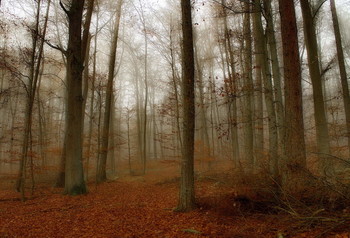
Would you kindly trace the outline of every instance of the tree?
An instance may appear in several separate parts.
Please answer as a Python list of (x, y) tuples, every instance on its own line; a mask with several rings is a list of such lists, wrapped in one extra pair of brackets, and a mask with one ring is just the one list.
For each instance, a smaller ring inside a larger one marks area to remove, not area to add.
[(177, 208), (178, 211), (189, 211), (195, 208), (194, 174), (194, 141), (195, 119), (195, 92), (194, 87), (195, 83), (194, 76), (194, 58), (193, 35), (192, 23), (191, 2), (190, 0), (181, 0), (182, 18), (183, 46), (182, 56), (183, 78), (182, 84), (183, 94), (183, 143), (181, 167), (180, 190), (179, 200)]
[[(278, 126), (278, 140), (284, 140), (284, 105), (282, 93), (281, 79), (281, 75), (279, 63), (279, 59), (277, 49), (276, 39), (275, 32), (275, 26), (272, 11), (271, 0), (263, 0), (264, 11), (264, 15), (266, 20), (266, 34), (272, 71), (273, 79), (273, 83), (275, 95), (276, 115)], [(283, 145), (283, 141), (281, 142), (279, 148), (282, 155), (284, 150)]]
[(17, 191), (21, 191), (22, 200), (25, 200), (24, 187), (26, 175), (25, 167), (26, 168), (29, 151), (28, 152), (31, 142), (31, 134), (32, 126), (33, 110), (34, 102), (36, 94), (38, 87), (38, 82), (40, 74), (42, 63), (44, 47), (44, 38), (46, 34), (48, 19), (48, 15), (51, 1), (48, 1), (46, 16), (43, 29), (42, 36), (43, 39), (40, 40), (39, 32), (40, 16), (41, 1), (38, 0), (36, 12), (37, 10), (36, 17), (35, 28), (31, 29), (32, 37), (32, 46), (30, 58), (30, 63), (29, 68), (30, 68), (28, 85), (26, 86), (27, 98), (25, 116), (25, 126), (23, 138), (22, 150), (22, 154), (20, 162), (19, 172), (17, 181), (16, 186)]
[(330, 153), (330, 146), (328, 128), (325, 109), (325, 105), (323, 97), (322, 80), (320, 69), (319, 57), (318, 52), (318, 44), (316, 36), (314, 17), (311, 7), (308, 0), (301, 0), (300, 3), (303, 17), (304, 29), (304, 35), (308, 57), (308, 61), (309, 71), (312, 83), (314, 106), (315, 123), (316, 131), (317, 148), (320, 155), (321, 172), (326, 174), (331, 172), (331, 165), (328, 156)]
[[(233, 151), (233, 159), (236, 166), (239, 164), (240, 158), (239, 142), (238, 133), (238, 126), (237, 119), (238, 115), (237, 110), (238, 79), (236, 71), (235, 60), (232, 44), (232, 36), (229, 29), (228, 24), (228, 17), (226, 5), (226, 1), (222, 0), (221, 3), (223, 5), (222, 12), (223, 10), (224, 26), (224, 49), (226, 56), (226, 66), (227, 70), (228, 80), (225, 80), (225, 84), (227, 89), (227, 96), (228, 120), (230, 124), (230, 128), (231, 136)], [(226, 79), (226, 73), (225, 66), (223, 66), (223, 74)], [(222, 55), (222, 61), (225, 61)]]
[(345, 113), (346, 125), (348, 145), (349, 155), (350, 153), (350, 98), (347, 78), (347, 74), (345, 66), (344, 53), (343, 54), (342, 42), (339, 25), (336, 8), (334, 0), (330, 0), (331, 10), (332, 14), (333, 26), (336, 43), (337, 54), (338, 60), (338, 64), (340, 73), (340, 77), (343, 95), (343, 100)]
[(68, 46), (66, 51), (67, 65), (67, 111), (66, 132), (65, 141), (66, 145), (65, 184), (65, 193), (71, 195), (77, 195), (86, 193), (87, 191), (86, 185), (84, 179), (82, 159), (82, 136), (83, 130), (82, 119), (83, 119), (82, 110), (83, 103), (82, 90), (83, 54), (86, 54), (82, 50), (82, 38), (81, 34), (82, 19), (84, 4), (84, 0), (72, 0), (69, 9), (66, 8), (61, 1), (60, 3), (68, 18), (69, 28), (69, 33)]
[(123, 0), (119, 0), (117, 7), (115, 27), (111, 44), (109, 63), (108, 79), (107, 83), (106, 100), (103, 126), (102, 135), (102, 141), (101, 156), (99, 160), (96, 177), (98, 182), (102, 182), (107, 179), (106, 174), (107, 154), (108, 152), (109, 140), (110, 122), (112, 105), (113, 93), (113, 80), (115, 76), (115, 66), (117, 46), (118, 40), (120, 19), (121, 15), (121, 9)]
[[(85, 21), (83, 27), (83, 33), (81, 41), (81, 55), (82, 53), (81, 60), (84, 65), (84, 79), (85, 83), (83, 92), (82, 97), (83, 101), (82, 106), (82, 119), (81, 123), (84, 127), (84, 119), (87, 94), (87, 89), (88, 67), (89, 57), (88, 57), (90, 50), (89, 51), (91, 37), (90, 36), (90, 29), (91, 19), (94, 7), (94, 0), (88, 0), (87, 11)], [(65, 133), (65, 137), (64, 139), (59, 172), (55, 185), (57, 187), (63, 187), (65, 183), (65, 169), (67, 145), (66, 145), (68, 133)], [(68, 97), (68, 89), (67, 87), (65, 98), (66, 102), (66, 106), (65, 110), (68, 110), (67, 103)], [(59, 43), (59, 48), (63, 49), (60, 37), (58, 37)], [(66, 111), (65, 120), (66, 124), (68, 120), (68, 112)], [(67, 69), (67, 60), (63, 56), (63, 60)], [(60, 35), (59, 29), (56, 24), (58, 34)], [(66, 57), (65, 51), (61, 50)], [(67, 124), (66, 125), (65, 131), (67, 131)], [(65, 80), (68, 81), (67, 75)], [(61, 3), (61, 7), (65, 7), (62, 5)], [(83, 134), (83, 128), (82, 131)], [(57, 11), (56, 14), (57, 16)]]
[(83, 28), (82, 49), (82, 59), (84, 63), (84, 67), (83, 78), (84, 81), (83, 94), (84, 99), (83, 104), (83, 120), (82, 124), (84, 125), (85, 113), (86, 105), (88, 94), (88, 89), (89, 83), (88, 78), (89, 80), (89, 64), (90, 44), (91, 40), (90, 29), (92, 15), (94, 7), (94, 4), (95, 0), (88, 0), (87, 11)]
[(148, 153), (147, 143), (148, 145), (147, 134), (147, 129), (148, 118), (147, 111), (149, 95), (148, 78), (148, 45), (147, 32), (146, 21), (144, 15), (144, 13), (141, 1), (139, 1), (140, 5), (140, 11), (137, 11), (139, 15), (142, 24), (144, 35), (144, 45), (145, 49), (144, 60), (144, 82), (145, 90), (144, 97), (143, 118), (142, 124), (141, 127), (143, 131), (142, 132), (142, 148), (141, 155), (143, 167), (143, 174), (147, 173), (146, 172), (146, 165)]
[[(278, 172), (278, 138), (277, 121), (275, 108), (274, 103), (274, 99), (272, 82), (269, 61), (267, 47), (267, 43), (264, 35), (261, 17), (261, 4), (260, 0), (255, 0), (254, 3), (255, 10), (253, 16), (253, 24), (254, 28), (256, 59), (258, 71), (263, 80), (263, 89), (265, 100), (268, 117), (269, 135), (269, 160), (272, 166), (272, 173), (276, 179)], [(257, 161), (261, 163), (263, 161)]]
[(296, 21), (294, 0), (279, 0), (279, 6), (281, 22), (281, 29), (283, 52), (284, 71), (285, 91), (284, 89), (285, 97), (285, 152), (282, 173), (282, 185), (286, 190), (293, 188), (296, 193), (300, 184), (298, 179), (301, 171), (306, 167), (306, 159), (304, 134), (303, 111), (302, 100), (301, 77), (301, 70), (299, 52), (297, 29)]
[(252, 169), (255, 164), (253, 151), (254, 143), (253, 117), (254, 109), (254, 91), (253, 93), (254, 88), (252, 74), (252, 46), (251, 23), (251, 19), (250, 14), (251, 8), (250, 3), (244, 3), (244, 8), (246, 12), (244, 15), (243, 31), (244, 45), (244, 54), (243, 58), (244, 62), (243, 66), (244, 76), (244, 87), (246, 91), (246, 95), (244, 109), (244, 122), (245, 120), (244, 135), (245, 156), (248, 164), (248, 169)]

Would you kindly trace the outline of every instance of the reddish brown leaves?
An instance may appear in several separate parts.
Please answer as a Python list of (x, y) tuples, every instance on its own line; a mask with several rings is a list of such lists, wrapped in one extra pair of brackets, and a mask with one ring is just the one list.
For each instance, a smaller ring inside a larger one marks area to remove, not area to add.
[(127, 181), (123, 181), (107, 183), (98, 186), (90, 185), (90, 192), (86, 195), (73, 197), (61, 195), (59, 190), (53, 190), (42, 188), (36, 192), (36, 197), (23, 203), (17, 199), (18, 194), (8, 191), (0, 191), (0, 237), (144, 237), (276, 237), (277, 233), (285, 227), (287, 223), (282, 221), (281, 217), (264, 215), (235, 213), (237, 214), (222, 214), (222, 205), (229, 206), (230, 202), (221, 200), (229, 198), (233, 191), (214, 182), (197, 182), (197, 192), (200, 208), (190, 213), (177, 213), (172, 210), (176, 205), (178, 192), (177, 183), (173, 181), (162, 183), (135, 181)]

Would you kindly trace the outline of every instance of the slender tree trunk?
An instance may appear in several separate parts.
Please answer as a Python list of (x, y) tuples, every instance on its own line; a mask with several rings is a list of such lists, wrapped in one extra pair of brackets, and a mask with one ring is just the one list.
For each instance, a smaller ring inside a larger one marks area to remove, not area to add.
[[(278, 134), (276, 113), (274, 103), (273, 87), (272, 84), (271, 74), (267, 49), (267, 44), (265, 41), (261, 17), (261, 4), (260, 0), (255, 0), (255, 9), (253, 17), (254, 33), (255, 37), (256, 55), (256, 60), (257, 64), (256, 67), (261, 69), (261, 76), (263, 80), (264, 88), (263, 92), (264, 94), (268, 117), (269, 135), (269, 152), (268, 156), (269, 162), (272, 166), (272, 173), (276, 179), (278, 176)], [(263, 161), (257, 161), (261, 164)]]
[(332, 165), (328, 155), (330, 154), (330, 143), (329, 139), (328, 126), (326, 117), (325, 104), (323, 96), (322, 79), (320, 69), (318, 50), (318, 45), (316, 37), (316, 33), (314, 23), (314, 17), (312, 13), (311, 7), (308, 0), (301, 0), (300, 3), (303, 17), (304, 29), (304, 35), (308, 57), (308, 61), (309, 71), (312, 83), (313, 94), (314, 108), (315, 121), (316, 133), (317, 149), (320, 154), (319, 158), (321, 166), (321, 172), (325, 174), (332, 173)]
[[(20, 168), (16, 185), (16, 189), (21, 192), (21, 197), (24, 202), (25, 198), (25, 190), (24, 192), (25, 185), (26, 173), (25, 169), (27, 164), (28, 150), (30, 143), (30, 139), (33, 115), (33, 107), (36, 94), (37, 88), (44, 48), (44, 42), (42, 39), (39, 43), (39, 36), (38, 38), (39, 29), (41, 1), (38, 1), (37, 6), (36, 24), (32, 36), (33, 40), (32, 45), (32, 50), (30, 62), (31, 62), (30, 69), (29, 80), (27, 90), (27, 100), (26, 107), (24, 136), (23, 140), (22, 149), (22, 154), (20, 162)], [(46, 12), (46, 18), (44, 24), (42, 35), (45, 37), (47, 27), (48, 17), (50, 6), (51, 1), (49, 1)], [(38, 46), (38, 54), (36, 54), (36, 49)]]
[[(15, 94), (15, 98), (12, 98), (11, 103), (11, 108), (9, 116), (10, 116), (9, 120), (11, 120), (11, 124), (10, 131), (11, 129), (10, 140), (10, 149), (9, 147), (10, 153), (10, 170), (11, 174), (13, 170), (13, 166), (15, 159), (15, 155), (16, 153), (14, 152), (15, 148), (15, 130), (16, 116), (18, 111), (19, 99), (19, 93)], [(12, 100), (14, 100), (14, 104), (13, 102)]]
[(207, 152), (209, 153), (205, 156), (211, 156), (211, 148), (209, 142), (209, 136), (207, 122), (207, 113), (206, 106), (204, 102), (203, 79), (202, 66), (199, 59), (198, 60), (199, 55), (198, 48), (196, 47), (198, 43), (194, 43), (194, 51), (195, 49), (194, 56), (195, 62), (197, 75), (196, 80), (197, 78), (197, 87), (199, 91), (199, 100), (200, 126), (199, 130), (201, 131), (201, 139), (203, 142), (203, 152)]
[(109, 67), (107, 87), (105, 104), (104, 123), (103, 125), (101, 145), (102, 147), (100, 152), (101, 156), (98, 164), (97, 175), (97, 182), (99, 183), (103, 182), (107, 179), (106, 172), (106, 166), (109, 142), (109, 133), (110, 125), (111, 111), (113, 88), (113, 82), (115, 69), (116, 53), (118, 40), (120, 20), (121, 14), (121, 9), (123, 0), (119, 0), (117, 7), (117, 10), (115, 26), (113, 37), (111, 44), (111, 48), (109, 62)]
[(140, 163), (142, 163), (142, 158), (143, 160), (142, 153), (143, 144), (142, 135), (142, 114), (141, 116), (142, 95), (140, 95), (139, 79), (138, 78), (139, 74), (138, 73), (138, 69), (136, 69), (135, 81), (136, 95), (136, 114), (137, 132), (137, 138), (138, 144), (137, 149), (137, 153)]
[(173, 26), (171, 26), (170, 35), (169, 33), (170, 41), (170, 51), (171, 63), (172, 77), (172, 81), (174, 89), (174, 93), (175, 101), (176, 105), (175, 106), (177, 134), (178, 136), (178, 140), (180, 145), (180, 149), (182, 152), (182, 146), (183, 148), (182, 142), (182, 138), (180, 121), (180, 117), (179, 94), (177, 79), (179, 78), (177, 71), (175, 67), (176, 63), (175, 60), (174, 45), (172, 32)]
[(128, 153), (128, 160), (129, 172), (130, 176), (132, 174), (131, 159), (131, 149), (130, 132), (130, 111), (131, 110), (127, 109), (127, 137)]
[(87, 150), (85, 170), (86, 171), (85, 175), (86, 181), (88, 181), (89, 175), (89, 169), (91, 154), (92, 139), (93, 127), (93, 122), (95, 119), (94, 104), (95, 106), (95, 92), (96, 72), (96, 68), (97, 64), (96, 60), (97, 52), (97, 43), (98, 35), (97, 35), (99, 24), (98, 26), (99, 15), (97, 14), (96, 26), (95, 30), (96, 34), (94, 37), (94, 43), (93, 62), (93, 66), (91, 83), (90, 110), (90, 114), (89, 112), (90, 117), (89, 124), (88, 141)]
[(266, 76), (263, 69), (264, 65), (265, 56), (263, 50), (264, 39), (264, 35), (261, 23), (261, 14), (260, 1), (253, 0), (253, 13), (251, 14), (253, 23), (254, 51), (253, 53), (254, 57), (254, 61), (255, 83), (254, 87), (255, 101), (254, 121), (253, 123), (254, 127), (255, 141), (254, 147), (255, 159), (255, 166), (259, 167), (263, 164), (264, 154), (264, 119), (263, 96), (265, 96), (265, 103), (267, 107), (266, 95), (267, 91), (263, 84), (265, 84)]
[(279, 65), (279, 60), (276, 43), (275, 30), (274, 21), (272, 13), (271, 4), (271, 0), (265, 0), (263, 1), (266, 19), (266, 36), (268, 45), (271, 64), (272, 67), (273, 83), (274, 88), (273, 89), (275, 96), (275, 100), (276, 114), (278, 130), (278, 138), (281, 143), (279, 147), (281, 154), (284, 154), (283, 140), (284, 138), (284, 106), (283, 99), (282, 95), (281, 76)]
[[(100, 91), (98, 91), (98, 100), (97, 104), (98, 106), (98, 110), (97, 129), (97, 153), (96, 168), (96, 172), (95, 176), (96, 182), (97, 184), (97, 180), (99, 165), (100, 165), (101, 155), (100, 151), (102, 150), (101, 147), (101, 142), (102, 138), (101, 133), (102, 135), (101, 129), (102, 113), (102, 109), (103, 93)], [(101, 90), (101, 80), (99, 83), (99, 87)]]
[(331, 10), (332, 14), (333, 26), (336, 43), (337, 54), (338, 60), (338, 64), (340, 73), (340, 77), (343, 95), (343, 101), (345, 114), (346, 124), (347, 136), (348, 144), (349, 156), (350, 154), (350, 101), (349, 88), (347, 78), (347, 74), (345, 65), (344, 54), (342, 46), (342, 41), (340, 31), (337, 14), (336, 8), (334, 0), (330, 0)]
[(181, 0), (182, 18), (183, 46), (182, 58), (183, 72), (183, 117), (184, 115), (183, 124), (183, 147), (181, 167), (180, 192), (177, 210), (180, 211), (189, 211), (195, 208), (194, 174), (194, 141), (195, 119), (195, 112), (194, 67), (193, 31), (192, 27), (191, 4), (191, 0)]
[(148, 118), (147, 111), (149, 95), (148, 94), (149, 89), (148, 86), (148, 46), (147, 31), (145, 19), (142, 6), (142, 4), (140, 1), (141, 11), (140, 16), (143, 27), (144, 35), (145, 50), (144, 61), (144, 77), (145, 93), (144, 98), (143, 119), (143, 131), (142, 146), (143, 144), (142, 151), (143, 175), (144, 174), (146, 173), (146, 166), (148, 154), (148, 144), (147, 135), (148, 131), (147, 128)]
[(83, 99), (84, 97), (83, 106), (82, 112), (83, 114), (83, 121), (82, 123), (84, 127), (86, 106), (88, 96), (89, 86), (89, 65), (90, 45), (91, 37), (90, 35), (88, 42), (88, 44), (86, 50), (86, 54), (84, 63), (83, 80)]
[(41, 68), (41, 70), (38, 82), (38, 88), (36, 101), (38, 109), (39, 130), (39, 138), (40, 154), (42, 162), (41, 165), (44, 166), (46, 165), (46, 152), (47, 136), (46, 136), (48, 132), (45, 130), (47, 129), (45, 119), (45, 115), (44, 106), (41, 98), (40, 91), (42, 77), (44, 69), (44, 63)]
[(84, 127), (85, 111), (88, 93), (88, 88), (89, 82), (88, 84), (89, 76), (89, 63), (90, 45), (91, 39), (90, 28), (92, 15), (94, 7), (94, 1), (96, 0), (87, 0), (88, 3), (87, 10), (83, 27), (82, 48), (82, 61), (84, 62), (84, 66), (83, 79), (84, 80), (83, 85), (84, 85), (83, 90), (83, 99), (84, 97), (83, 106), (83, 121), (82, 123)]
[(252, 72), (252, 49), (251, 45), (252, 45), (250, 21), (250, 13), (251, 8), (249, 3), (244, 3), (245, 7), (245, 11), (248, 11), (244, 15), (243, 36), (244, 34), (244, 75), (246, 99), (245, 105), (244, 120), (245, 126), (244, 130), (244, 134), (245, 158), (248, 164), (248, 167), (250, 170), (254, 168), (255, 163), (253, 151), (254, 145), (253, 116), (254, 100), (253, 96), (254, 94), (253, 90), (254, 90), (252, 75), (251, 70)]
[[(240, 160), (240, 155), (238, 137), (238, 123), (237, 118), (238, 120), (237, 109), (237, 99), (238, 89), (237, 85), (238, 85), (237, 81), (235, 65), (234, 53), (232, 48), (231, 37), (228, 27), (227, 12), (227, 8), (223, 8), (224, 14), (225, 38), (225, 49), (227, 65), (227, 70), (229, 79), (228, 86), (228, 109), (229, 121), (230, 125), (233, 150), (233, 159), (237, 167)], [(222, 0), (222, 4), (225, 4), (227, 2), (224, 0)]]
[(116, 133), (118, 130), (118, 128), (116, 128), (116, 123), (118, 123), (117, 119), (115, 113), (116, 115), (115, 100), (116, 102), (114, 94), (112, 94), (112, 98), (110, 118), (109, 138), (109, 143), (108, 158), (111, 164), (111, 172), (113, 177), (117, 176), (116, 175), (116, 159), (115, 152), (117, 148)]
[(158, 132), (156, 116), (156, 110), (155, 93), (155, 89), (153, 86), (152, 91), (152, 118), (153, 138), (153, 142), (152, 140), (153, 146), (153, 155), (154, 159), (158, 159), (158, 155), (157, 136)]

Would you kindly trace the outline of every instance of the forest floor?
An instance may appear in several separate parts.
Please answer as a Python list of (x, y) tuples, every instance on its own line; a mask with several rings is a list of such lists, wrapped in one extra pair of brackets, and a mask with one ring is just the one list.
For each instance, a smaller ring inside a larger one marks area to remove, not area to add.
[(244, 198), (238, 206), (237, 193), (230, 184), (225, 182), (225, 176), (203, 175), (196, 182), (196, 194), (199, 208), (191, 212), (185, 213), (174, 212), (173, 210), (177, 203), (178, 187), (177, 167), (170, 163), (158, 163), (163, 167), (162, 174), (156, 168), (145, 176), (121, 176), (112, 181), (97, 185), (93, 183), (89, 184), (89, 193), (85, 195), (72, 197), (62, 195), (62, 190), (43, 184), (38, 185), (33, 195), (25, 202), (20, 201), (19, 194), (10, 189), (8, 181), (3, 180), (0, 184), (0, 237), (158, 237), (162, 238), (185, 237), (228, 237), (235, 238), (274, 237), (278, 238), (295, 237), (350, 237), (350, 223), (332, 225), (326, 224), (318, 224), (302, 221), (282, 212), (271, 212), (251, 209), (247, 209)]

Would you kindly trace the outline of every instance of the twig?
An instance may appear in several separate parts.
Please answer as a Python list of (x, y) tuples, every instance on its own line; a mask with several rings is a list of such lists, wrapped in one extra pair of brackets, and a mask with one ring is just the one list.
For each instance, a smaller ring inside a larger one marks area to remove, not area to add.
[(59, 4), (63, 10), (67, 15), (69, 15), (69, 11), (66, 9), (61, 0), (59, 2)]
[(65, 56), (67, 53), (67, 51), (60, 47), (61, 46), (55, 45), (51, 43), (47, 40), (45, 40), (45, 43), (52, 48), (58, 50), (64, 54)]

